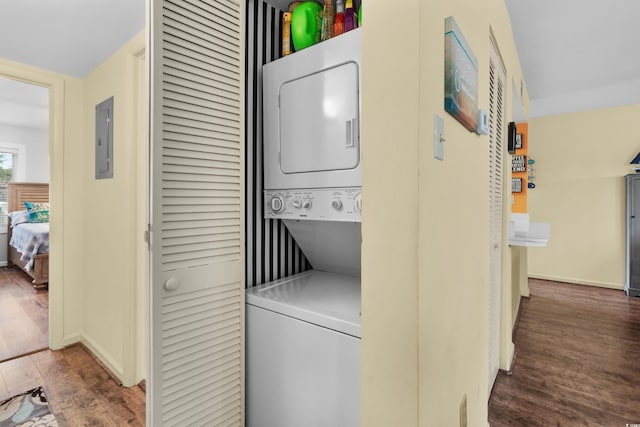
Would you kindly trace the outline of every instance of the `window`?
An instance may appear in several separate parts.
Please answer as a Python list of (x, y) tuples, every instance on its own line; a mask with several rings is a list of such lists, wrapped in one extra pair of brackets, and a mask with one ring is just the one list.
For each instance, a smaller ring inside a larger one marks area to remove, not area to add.
[(25, 150), (24, 146), (16, 144), (0, 144), (0, 232), (6, 232), (6, 227), (8, 220), (7, 216), (8, 210), (8, 198), (7, 183), (13, 181), (23, 181)]

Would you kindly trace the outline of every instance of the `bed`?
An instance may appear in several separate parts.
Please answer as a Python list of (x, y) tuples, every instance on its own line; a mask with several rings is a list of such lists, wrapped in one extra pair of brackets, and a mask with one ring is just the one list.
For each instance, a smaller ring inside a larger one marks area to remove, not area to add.
[[(8, 218), (8, 225), (7, 244), (8, 266), (17, 266), (32, 278), (34, 287), (38, 289), (47, 287), (49, 272), (48, 233), (49, 223), (33, 224), (21, 224), (15, 225), (16, 229), (12, 227), (11, 217)], [(8, 213), (25, 210), (24, 202), (40, 203), (49, 201), (49, 185), (45, 183), (19, 183), (9, 182), (8, 187)], [(15, 231), (16, 237), (23, 241), (30, 240), (22, 231), (16, 228), (23, 226), (31, 225), (41, 233), (46, 233), (46, 245), (42, 237), (35, 244), (31, 244), (24, 254), (10, 244)], [(28, 253), (33, 250), (33, 254)]]

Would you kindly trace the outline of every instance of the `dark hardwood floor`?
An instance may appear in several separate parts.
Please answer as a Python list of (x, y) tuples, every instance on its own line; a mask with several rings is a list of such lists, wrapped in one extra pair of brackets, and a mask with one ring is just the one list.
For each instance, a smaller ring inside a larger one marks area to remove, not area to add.
[[(530, 279), (531, 298), (523, 300), (517, 333), (515, 338), (516, 358), (511, 376), (500, 372), (494, 386), (489, 404), (489, 419), (491, 427), (512, 426), (621, 426), (640, 422), (640, 298), (628, 298), (620, 291)], [(0, 400), (43, 384), (54, 413), (62, 426), (145, 426), (145, 394), (138, 387), (126, 388), (119, 386), (82, 346), (76, 345), (60, 351), (46, 350), (0, 363)], [(17, 270), (0, 268), (0, 361), (47, 346), (48, 324), (48, 293), (34, 290), (27, 277)]]
[(126, 388), (118, 385), (104, 368), (98, 364), (82, 345), (74, 345), (63, 350), (55, 351), (46, 350), (23, 357), (0, 363), (0, 401), (38, 386), (43, 385), (52, 410), (60, 425), (64, 427), (81, 426), (99, 427), (104, 426), (145, 426), (145, 393), (138, 387)]
[(494, 386), (489, 404), (489, 419), (491, 427), (510, 426), (622, 426), (640, 422), (640, 298), (629, 298), (621, 291), (529, 279), (531, 297), (522, 301), (522, 308), (515, 340), (516, 358), (511, 375), (500, 373)]
[(48, 292), (44, 290), (37, 290), (33, 288), (30, 277), (23, 272), (15, 268), (1, 267), (0, 272), (0, 362), (36, 351), (48, 348)]
[(105, 369), (79, 344), (60, 351), (48, 351), (48, 292), (34, 289), (28, 276), (18, 269), (0, 267), (0, 401), (40, 385), (44, 386), (52, 410), (61, 426), (145, 426), (145, 394), (139, 387), (125, 388), (117, 384)]

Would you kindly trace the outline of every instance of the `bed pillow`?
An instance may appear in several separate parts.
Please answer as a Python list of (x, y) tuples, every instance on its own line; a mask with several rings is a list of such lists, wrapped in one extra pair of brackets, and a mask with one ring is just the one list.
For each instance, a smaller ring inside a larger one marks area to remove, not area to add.
[(30, 223), (45, 223), (49, 222), (49, 203), (38, 203), (24, 202), (24, 204), (27, 209)]
[(21, 211), (17, 211), (9, 212), (8, 215), (10, 217), (11, 221), (11, 227), (24, 223), (28, 223), (29, 221), (29, 215), (27, 210), (23, 210)]

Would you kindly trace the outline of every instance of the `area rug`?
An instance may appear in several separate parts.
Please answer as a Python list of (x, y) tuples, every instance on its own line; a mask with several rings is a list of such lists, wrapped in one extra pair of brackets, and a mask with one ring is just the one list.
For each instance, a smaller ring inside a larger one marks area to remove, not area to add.
[(58, 427), (58, 424), (53, 414), (51, 413), (49, 405), (42, 386), (36, 388), (15, 396), (0, 403), (0, 427)]

